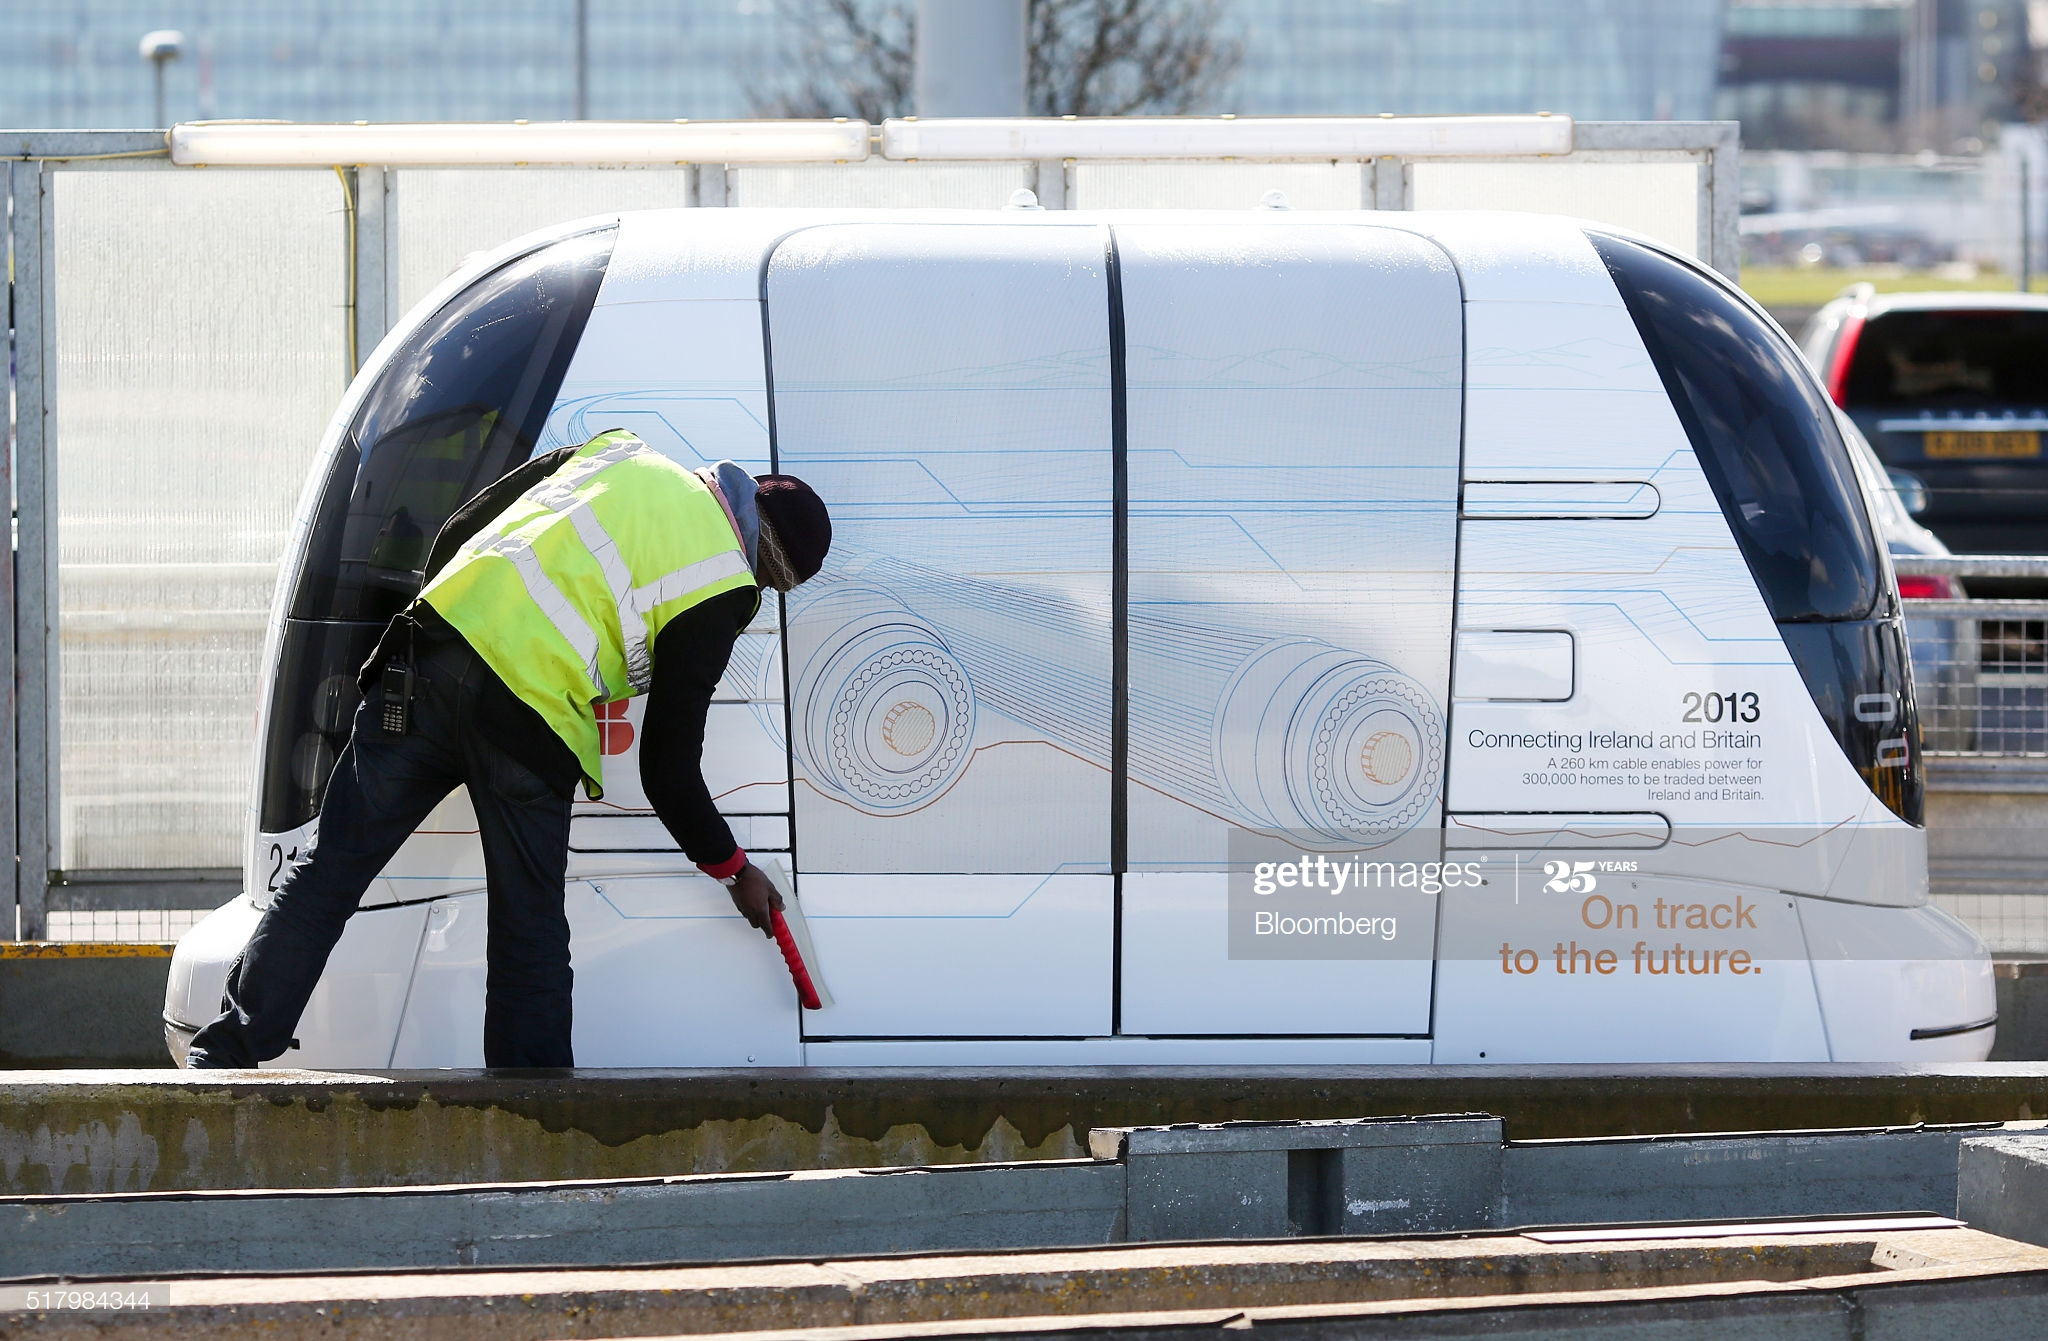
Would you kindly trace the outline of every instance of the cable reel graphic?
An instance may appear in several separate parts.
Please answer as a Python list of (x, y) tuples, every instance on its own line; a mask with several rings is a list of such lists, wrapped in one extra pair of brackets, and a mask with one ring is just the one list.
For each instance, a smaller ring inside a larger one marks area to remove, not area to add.
[(971, 756), (976, 707), (973, 683), (959, 659), (934, 627), (878, 591), (841, 588), (805, 611), (805, 622), (836, 621), (800, 677), (798, 730), (813, 779), (868, 813), (886, 815), (916, 808), (938, 798), (959, 779)]
[(1240, 664), (1224, 688), (1217, 713), (1214, 745), (1220, 783), (1251, 823), (1268, 828), (1300, 831), (1335, 840), (1381, 841), (1407, 829), (1429, 812), (1437, 800), (1443, 770), (1445, 721), (1433, 698), (1413, 678), (1377, 660), (1307, 639), (1282, 639), (1266, 644)]

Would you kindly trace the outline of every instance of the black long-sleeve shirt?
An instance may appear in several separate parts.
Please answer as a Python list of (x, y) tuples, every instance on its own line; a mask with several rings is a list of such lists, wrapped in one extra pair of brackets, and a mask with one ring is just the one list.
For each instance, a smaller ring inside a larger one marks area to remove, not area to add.
[[(730, 864), (740, 851), (704, 780), (701, 765), (707, 709), (739, 635), (756, 610), (756, 592), (743, 588), (708, 599), (670, 619), (653, 643), (652, 676), (639, 737), (640, 771), (645, 794), (660, 819), (691, 861), (710, 869)], [(531, 706), (521, 701), (494, 673), (475, 710), (477, 728), (490, 731), (519, 761), (568, 796), (582, 776), (574, 752)], [(536, 457), (494, 482), (451, 515), (434, 540), (423, 579), (431, 582), (460, 546), (509, 508), (520, 495), (561, 468), (578, 449), (570, 446)], [(461, 638), (461, 634), (422, 601), (411, 612), (426, 639)], [(396, 621), (387, 629), (362, 673), (366, 693), (395, 649)]]

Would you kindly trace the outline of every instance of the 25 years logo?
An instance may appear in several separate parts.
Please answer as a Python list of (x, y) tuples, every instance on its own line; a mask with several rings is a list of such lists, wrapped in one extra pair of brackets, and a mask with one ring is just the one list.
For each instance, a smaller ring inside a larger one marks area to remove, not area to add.
[(1559, 860), (1544, 863), (1543, 871), (1547, 878), (1544, 888), (1551, 893), (1590, 893), (1596, 888), (1597, 880), (1593, 873), (1596, 863), (1591, 861), (1570, 862)]

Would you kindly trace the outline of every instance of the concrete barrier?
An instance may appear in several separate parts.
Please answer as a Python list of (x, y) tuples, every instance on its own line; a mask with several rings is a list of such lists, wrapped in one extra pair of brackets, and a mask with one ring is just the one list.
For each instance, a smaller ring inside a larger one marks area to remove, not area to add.
[(2022, 1119), (2048, 1113), (2048, 1063), (2006, 1063), (1903, 1068), (1860, 1066), (1591, 1066), (853, 1070), (527, 1073), (27, 1072), (0, 1074), (0, 1193), (367, 1187), (940, 1164), (1085, 1157), (1089, 1129), (1179, 1123), (1473, 1112), (1496, 1114), (1513, 1140), (1769, 1129), (1873, 1128)]
[(1123, 1242), (1124, 1169), (1113, 1163), (1046, 1161), (1027, 1165), (699, 1176), (681, 1179), (272, 1193), (242, 1192), (0, 1200), (0, 1278), (53, 1275), (418, 1269), (460, 1266), (565, 1266), (859, 1255), (888, 1252), (971, 1251)]
[(2048, 959), (2002, 959), (1994, 963), (1999, 1021), (1990, 1060), (2048, 1060)]
[(11, 1068), (90, 1067), (170, 1068), (171, 1062), (163, 1043), (161, 1018), (172, 948), (163, 944), (25, 943), (0, 941), (0, 1076)]
[(1427, 1118), (1193, 1125), (1091, 1131), (1090, 1148), (1099, 1159), (1123, 1161), (1127, 1169), (1127, 1234), (1132, 1241), (1458, 1231), (1498, 1227), (1502, 1212), (1502, 1122), (1487, 1114)]
[(1917, 1209), (1947, 1213), (1956, 1203), (1959, 1143), (1984, 1129), (1951, 1127), (1861, 1131), (1714, 1135), (1515, 1144), (1509, 1148), (1505, 1172), (1503, 1224), (1573, 1224), (1603, 1220), (1699, 1220), (1857, 1213)]
[(1957, 1215), (2001, 1236), (2048, 1247), (2048, 1133), (2034, 1132), (1977, 1136), (1962, 1141), (1959, 1153)]
[(1085, 1246), (1148, 1241), (1487, 1232), (1513, 1226), (1949, 1212), (1958, 1205), (1958, 1142), (1991, 1129), (1731, 1135), (1670, 1141), (1502, 1142), (1500, 1120), (1479, 1114), (1454, 1117), (1130, 1128), (1091, 1133), (1096, 1159), (985, 1166), (392, 1189), (100, 1194), (0, 1198), (0, 1276), (561, 1266)]

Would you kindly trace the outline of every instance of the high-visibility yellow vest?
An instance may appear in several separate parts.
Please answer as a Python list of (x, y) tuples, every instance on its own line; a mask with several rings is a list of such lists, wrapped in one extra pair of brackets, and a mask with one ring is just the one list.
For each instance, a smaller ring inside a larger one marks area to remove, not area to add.
[(535, 708), (578, 757), (590, 797), (602, 795), (601, 752), (594, 706), (645, 692), (651, 680), (653, 644), (666, 623), (681, 612), (727, 591), (759, 587), (724, 506), (705, 481), (624, 431), (612, 431), (586, 442), (557, 472), (530, 489), (458, 550), (420, 596), (454, 627), (521, 700)]

